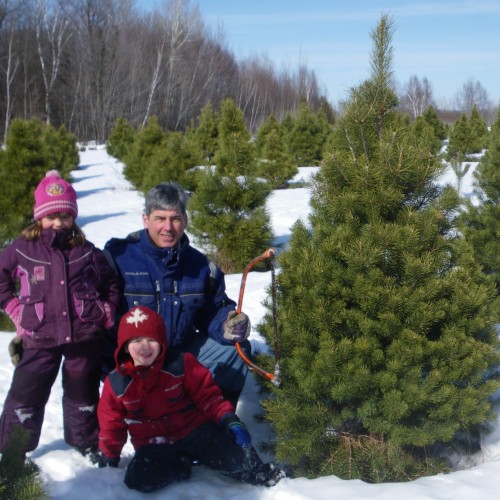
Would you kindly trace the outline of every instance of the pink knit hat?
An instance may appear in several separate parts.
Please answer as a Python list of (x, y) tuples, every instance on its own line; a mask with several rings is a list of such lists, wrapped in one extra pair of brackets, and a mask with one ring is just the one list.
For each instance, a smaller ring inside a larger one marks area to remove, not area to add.
[(62, 212), (67, 213), (76, 218), (78, 214), (77, 200), (77, 196), (75, 191), (71, 184), (64, 180), (56, 170), (47, 171), (45, 178), (39, 184), (34, 192), (35, 201), (34, 212), (34, 216), (35, 220), (39, 220), (48, 215)]

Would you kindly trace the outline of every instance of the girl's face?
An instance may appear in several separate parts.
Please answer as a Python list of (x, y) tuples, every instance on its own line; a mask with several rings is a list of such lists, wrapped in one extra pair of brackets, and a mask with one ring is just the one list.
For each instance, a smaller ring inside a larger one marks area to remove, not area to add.
[(131, 356), (135, 366), (148, 366), (153, 363), (160, 353), (161, 347), (159, 342), (149, 337), (137, 337), (132, 339), (131, 339), (125, 349)]
[(56, 213), (45, 216), (41, 219), (42, 229), (67, 230), (71, 229), (74, 223), (74, 219), (72, 215), (64, 212)]

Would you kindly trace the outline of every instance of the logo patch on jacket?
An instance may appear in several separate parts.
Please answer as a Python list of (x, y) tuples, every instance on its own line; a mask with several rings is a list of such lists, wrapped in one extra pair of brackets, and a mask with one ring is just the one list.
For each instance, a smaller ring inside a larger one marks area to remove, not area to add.
[(45, 280), (45, 267), (43, 266), (35, 266), (34, 269), (32, 279), (31, 278), (32, 283), (36, 283)]

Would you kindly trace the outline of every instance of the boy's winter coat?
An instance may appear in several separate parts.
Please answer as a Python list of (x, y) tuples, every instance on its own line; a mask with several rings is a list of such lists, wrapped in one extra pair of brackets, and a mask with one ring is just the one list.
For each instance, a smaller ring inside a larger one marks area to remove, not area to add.
[[(149, 444), (172, 443), (185, 437), (202, 424), (211, 420), (218, 424), (223, 415), (234, 412), (234, 406), (223, 398), (220, 389), (214, 382), (209, 371), (190, 354), (167, 348), (165, 325), (163, 319), (153, 311), (142, 306), (132, 309), (122, 317), (118, 331), (118, 346), (115, 353), (116, 369), (106, 378), (98, 408), (98, 414), (100, 427), (99, 446), (105, 457), (119, 457), (122, 449), (127, 440), (127, 431), (135, 449)], [(161, 353), (151, 366), (134, 366), (132, 359), (125, 351), (126, 344), (132, 337), (150, 336), (161, 344)], [(155, 320), (157, 328), (144, 330), (140, 324)], [(132, 329), (131, 324), (137, 324), (137, 333)]]
[(185, 349), (199, 330), (221, 344), (232, 344), (223, 337), (223, 323), (227, 318), (229, 311), (235, 309), (235, 302), (228, 298), (225, 291), (224, 275), (221, 270), (197, 250), (190, 246), (188, 237), (183, 235), (179, 249), (158, 248), (150, 240), (146, 230), (141, 230), (123, 239), (112, 238), (105, 246), (105, 252), (110, 255), (123, 282), (124, 290), (125, 310), (140, 305), (145, 306), (155, 311), (163, 317), (166, 323), (169, 347)]
[[(18, 334), (22, 334), (24, 348), (47, 348), (70, 343), (100, 339), (103, 327), (110, 323), (110, 310), (115, 312), (120, 300), (120, 285), (116, 274), (105, 258), (103, 252), (87, 241), (83, 246), (71, 248), (67, 243), (67, 233), (46, 228), (38, 239), (30, 240), (20, 237), (4, 249), (0, 256), (0, 307), (10, 314), (16, 311), (16, 318), (12, 320), (18, 326)], [(16, 285), (18, 281), (21, 286), (17, 292)]]

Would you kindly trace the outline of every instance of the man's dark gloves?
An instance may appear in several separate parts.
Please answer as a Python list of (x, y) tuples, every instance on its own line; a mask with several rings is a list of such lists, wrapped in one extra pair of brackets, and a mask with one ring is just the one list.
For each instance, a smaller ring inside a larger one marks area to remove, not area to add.
[(242, 447), (249, 447), (251, 443), (251, 437), (245, 425), (243, 424), (235, 413), (228, 413), (221, 418), (221, 425), (226, 431), (234, 440), (236, 444)]
[(24, 350), (21, 336), (17, 335), (13, 339), (8, 346), (8, 351), (13, 365), (17, 367), (17, 365), (21, 359)]
[(242, 312), (238, 314), (235, 310), (231, 310), (228, 314), (227, 318), (223, 325), (224, 333), (224, 338), (232, 342), (241, 342), (245, 341), (248, 337), (251, 329), (251, 325), (250, 320), (246, 314)]

